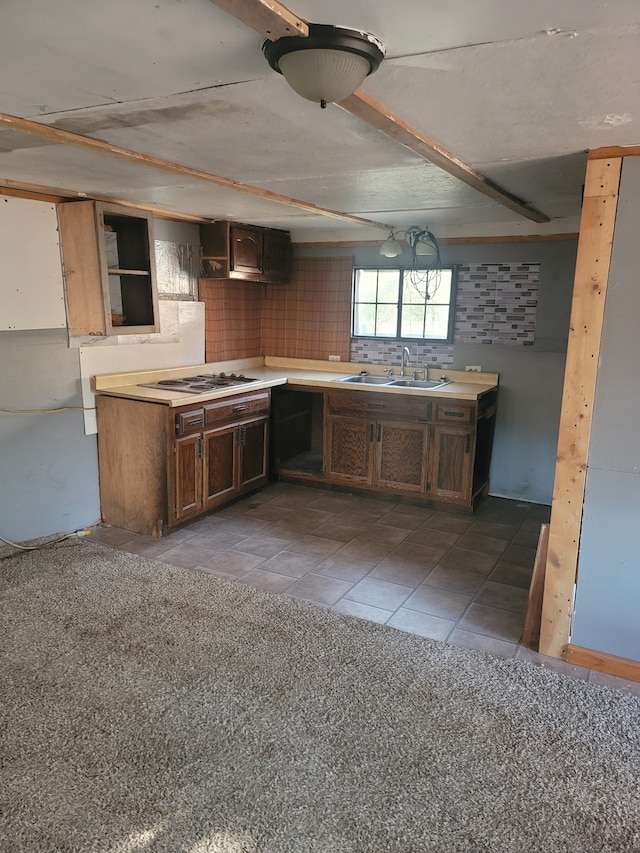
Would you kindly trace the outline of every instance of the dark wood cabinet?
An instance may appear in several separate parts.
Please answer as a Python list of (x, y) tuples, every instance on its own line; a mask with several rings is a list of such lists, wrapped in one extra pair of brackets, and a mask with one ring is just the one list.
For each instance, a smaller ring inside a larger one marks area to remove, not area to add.
[(469, 429), (438, 425), (433, 428), (433, 439), (430, 472), (430, 493), (437, 498), (455, 501), (468, 499), (471, 489), (473, 453), (473, 431)]
[(116, 205), (93, 201), (64, 202), (58, 206), (60, 240), (63, 260), (69, 333), (76, 336), (99, 336), (150, 333), (159, 332), (158, 305), (152, 215), (143, 211), (136, 211)]
[[(453, 509), (472, 511), (476, 497), (487, 489), (495, 419), (496, 389), (475, 400), (448, 399), (423, 395), (393, 394), (358, 391), (334, 391), (324, 394), (324, 436), (323, 459), (314, 472), (296, 466), (281, 453), (275, 457), (275, 470), (286, 479), (310, 479), (340, 488), (346, 488)], [(273, 418), (276, 429), (288, 426), (284, 434), (296, 449), (310, 446), (310, 419), (302, 416), (304, 398), (286, 393), (276, 395)], [(296, 431), (304, 430), (304, 436), (298, 436)]]
[(332, 482), (356, 483), (389, 491), (424, 493), (427, 487), (429, 440), (428, 424), (431, 402), (428, 398), (396, 396), (362, 393), (337, 392), (328, 396), (326, 433), (327, 476)]
[(99, 469), (102, 520), (107, 523), (137, 532), (159, 536), (166, 530), (226, 503), (267, 483), (270, 392), (266, 391), (236, 395), (198, 406), (174, 408), (149, 402), (101, 395), (97, 397)]
[(291, 244), (289, 232), (222, 221), (199, 226), (202, 251), (201, 277), (216, 279), (224, 278), (269, 283), (284, 283), (289, 280), (291, 263)]
[(234, 397), (206, 405), (195, 411), (176, 413), (176, 431), (194, 434), (180, 436), (175, 440), (173, 484), (173, 514), (170, 510), (170, 523), (177, 523), (226, 503), (244, 493), (266, 484), (268, 477), (268, 431), (269, 391), (256, 394)]
[(427, 480), (429, 449), (429, 428), (416, 423), (406, 422), (383, 421), (376, 424), (377, 450), (377, 463), (375, 467), (375, 483), (383, 488), (423, 494), (427, 491)]
[(428, 427), (401, 421), (372, 420), (361, 417), (348, 417), (330, 414), (327, 418), (328, 477), (334, 482), (355, 483), (392, 490), (424, 492), (426, 487), (428, 448)]
[(353, 417), (338, 415), (329, 415), (326, 422), (327, 440), (327, 475), (333, 482), (340, 482), (368, 484), (372, 481), (372, 466), (373, 450), (372, 437), (373, 421), (369, 421), (359, 416)]
[(175, 490), (174, 503), (176, 520), (182, 521), (200, 512), (202, 488), (201, 481), (201, 464), (200, 457), (201, 439), (199, 435), (190, 435), (177, 439), (175, 445)]

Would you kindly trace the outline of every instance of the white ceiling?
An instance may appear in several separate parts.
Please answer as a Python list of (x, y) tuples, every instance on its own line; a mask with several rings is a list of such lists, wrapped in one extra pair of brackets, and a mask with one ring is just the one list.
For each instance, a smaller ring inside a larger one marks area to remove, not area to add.
[[(372, 32), (387, 45), (387, 57), (361, 90), (507, 191), (551, 217), (550, 224), (534, 224), (455, 179), (336, 106), (323, 109), (298, 97), (261, 56), (261, 36), (206, 0), (3, 0), (0, 11), (3, 46), (0, 55), (0, 111), (99, 139), (329, 209), (399, 226), (426, 224), (440, 236), (577, 231), (587, 148), (640, 143), (640, 3), (636, 0), (393, 0), (290, 0), (289, 7), (307, 21), (342, 25)], [(291, 229), (295, 240), (379, 238), (381, 232), (126, 160), (49, 141), (5, 128), (0, 129), (0, 182), (15, 181), (106, 197), (213, 219), (226, 218)]]

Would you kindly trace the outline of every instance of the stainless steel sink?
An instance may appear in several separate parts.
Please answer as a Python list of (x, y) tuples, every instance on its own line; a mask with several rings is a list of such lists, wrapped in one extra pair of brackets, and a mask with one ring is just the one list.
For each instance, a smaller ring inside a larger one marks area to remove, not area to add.
[(401, 387), (423, 389), (431, 389), (431, 390), (442, 387), (449, 384), (449, 380), (426, 380), (407, 378), (399, 378), (391, 381), (387, 380), (386, 384), (390, 387)]
[(379, 385), (386, 385), (390, 383), (389, 377), (376, 376), (364, 373), (366, 374), (361, 374), (338, 378), (336, 381), (356, 384)]

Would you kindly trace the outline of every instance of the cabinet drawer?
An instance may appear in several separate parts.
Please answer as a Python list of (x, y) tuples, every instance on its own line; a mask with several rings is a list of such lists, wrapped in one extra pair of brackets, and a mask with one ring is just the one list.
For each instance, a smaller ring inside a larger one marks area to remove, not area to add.
[(355, 392), (334, 392), (328, 394), (328, 410), (330, 414), (353, 415), (365, 416), (370, 415), (378, 419), (389, 417), (406, 419), (410, 418), (425, 422), (431, 419), (432, 400), (428, 398), (416, 395), (402, 395), (398, 394), (354, 391)]
[(179, 436), (185, 435), (189, 433), (201, 431), (205, 423), (205, 418), (204, 407), (192, 410), (179, 412), (175, 414), (175, 434)]
[(475, 412), (475, 404), (456, 401), (447, 402), (443, 401), (438, 401), (435, 406), (435, 420), (439, 422), (468, 424), (474, 422)]
[(205, 405), (205, 425), (210, 426), (231, 420), (235, 420), (262, 413), (268, 413), (270, 396), (269, 391), (258, 394), (227, 398), (219, 402)]

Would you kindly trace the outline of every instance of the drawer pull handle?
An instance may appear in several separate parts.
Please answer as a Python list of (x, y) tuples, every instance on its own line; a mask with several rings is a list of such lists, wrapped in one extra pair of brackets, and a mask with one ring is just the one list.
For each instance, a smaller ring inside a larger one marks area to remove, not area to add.
[(247, 408), (248, 407), (243, 405), (233, 406), (233, 412), (242, 412), (246, 410)]
[(386, 407), (385, 406), (384, 404), (377, 404), (369, 403), (367, 407), (369, 409), (382, 410)]
[(465, 416), (465, 412), (461, 411), (444, 411), (442, 416), (451, 417), (463, 417)]

